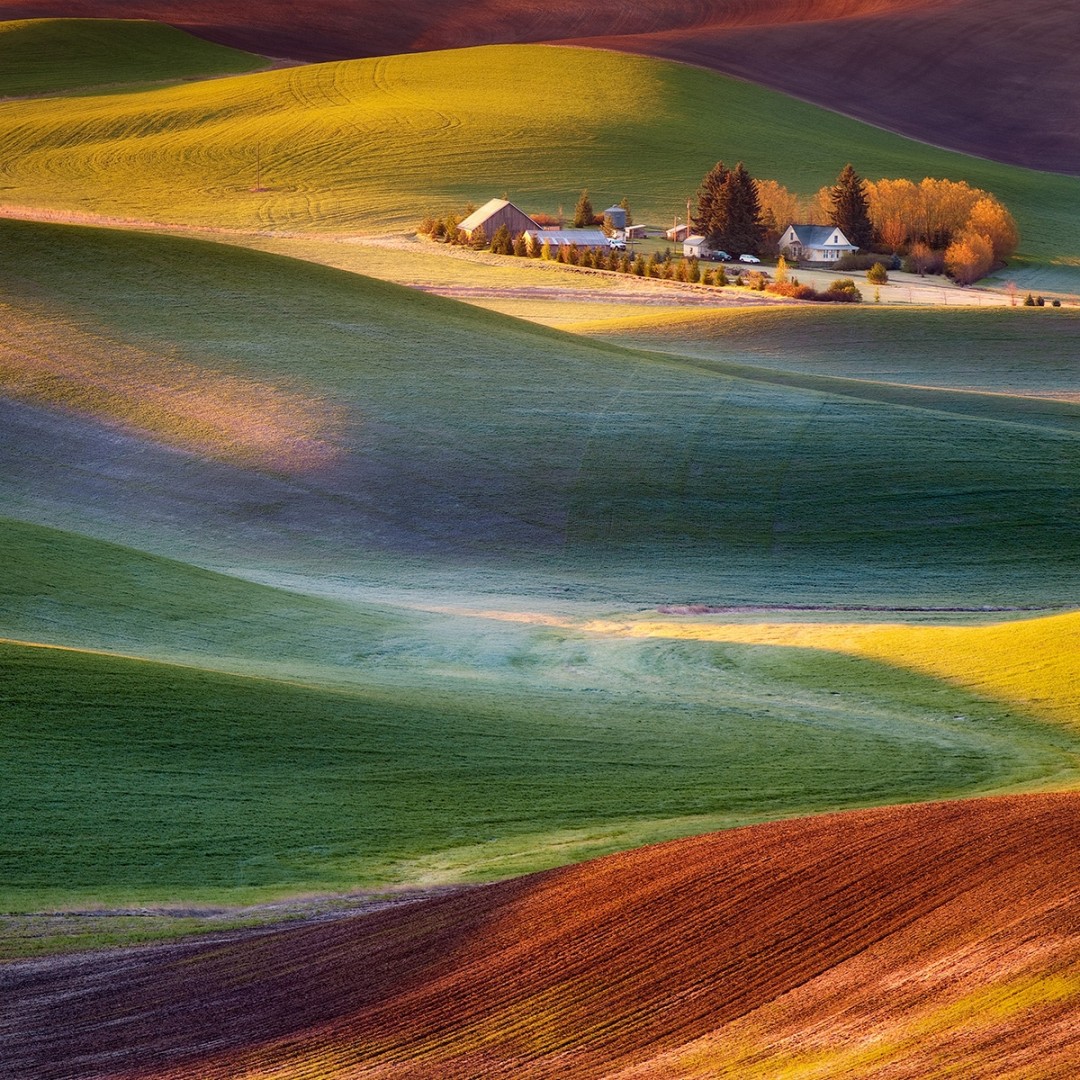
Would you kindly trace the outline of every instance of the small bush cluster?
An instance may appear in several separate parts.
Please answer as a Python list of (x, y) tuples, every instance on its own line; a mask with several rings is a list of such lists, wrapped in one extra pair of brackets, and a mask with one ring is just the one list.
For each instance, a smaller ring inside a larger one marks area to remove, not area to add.
[[(1029, 292), (1023, 302), (1023, 306), (1030, 306), (1042, 307), (1046, 306), (1046, 299), (1041, 295), (1034, 296)], [(1061, 303), (1060, 299), (1053, 299), (1050, 306), (1057, 308), (1061, 307)]]
[(863, 272), (868, 271), (876, 264), (882, 264), (886, 270), (901, 270), (901, 259), (897, 256), (875, 252), (864, 254), (847, 254), (841, 257), (835, 264), (836, 269), (842, 271)]
[(826, 291), (819, 291), (808, 285), (801, 284), (797, 278), (784, 275), (785, 279), (776, 281), (765, 286), (766, 292), (807, 301), (848, 303), (861, 301), (862, 297), (853, 280), (849, 278), (835, 280)]

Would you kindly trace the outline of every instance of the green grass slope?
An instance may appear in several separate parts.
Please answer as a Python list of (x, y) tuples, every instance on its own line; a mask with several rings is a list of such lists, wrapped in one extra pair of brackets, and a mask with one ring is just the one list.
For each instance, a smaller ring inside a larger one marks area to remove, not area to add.
[[(971, 181), (998, 194), (1014, 210), (1024, 235), (1023, 252), (1044, 262), (1078, 256), (1080, 237), (1075, 211), (1080, 180), (1008, 167), (922, 145), (763, 89), (679, 64), (598, 51), (536, 46), (497, 46), (310, 66), (130, 95), (65, 102), (11, 102), (0, 113), (0, 148), (9, 160), (6, 202), (143, 220), (254, 229), (382, 230), (413, 226), (426, 210), (446, 211), (505, 192), (528, 208), (553, 210), (590, 186), (597, 204), (628, 194), (639, 220), (667, 221), (682, 208), (716, 158), (745, 160), (753, 173), (810, 193), (830, 181), (849, 159), (865, 176), (944, 176)], [(261, 190), (256, 190), (256, 151), (262, 156)]]
[[(449, 581), (463, 566), (479, 572), (464, 591), (492, 587), (567, 596), (566, 588), (619, 604), (707, 598), (890, 602), (1061, 604), (1073, 594), (1077, 562), (1077, 408), (1066, 404), (927, 392), (845, 386), (840, 394), (777, 384), (774, 375), (615, 349), (331, 269), (202, 242), (130, 233), (3, 222), (8, 374), (2, 489), (13, 516), (216, 566), (399, 580), (422, 571)], [(280, 406), (279, 428), (331, 415), (324, 455), (291, 457), (272, 440), (282, 432), (246, 429)], [(92, 373), (74, 371), (64, 337), (105, 357)], [(194, 371), (199, 374), (200, 427), (188, 410)]]
[(626, 346), (723, 361), (744, 361), (780, 370), (860, 380), (1073, 400), (1080, 398), (1080, 369), (1076, 362), (1080, 312), (1067, 309), (925, 309), (801, 306), (669, 313), (570, 325), (571, 331)]
[[(152, 900), (239, 900), (286, 892), (345, 889), (389, 883), (489, 878), (763, 816), (984, 790), (1063, 774), (1076, 750), (1069, 737), (924, 678), (823, 656), (812, 662), (759, 648), (635, 645), (641, 664), (680, 660), (698, 689), (667, 701), (594, 686), (592, 694), (493, 684), (492, 678), (446, 680), (432, 672), (410, 687), (373, 684), (335, 690), (59, 649), (0, 644), (5, 765), (0, 907), (9, 911)], [(733, 675), (784, 701), (768, 707), (732, 692)]]
[(0, 97), (21, 96), (105, 88), (251, 72), (267, 66), (266, 59), (205, 41), (163, 24), (151, 22), (84, 19), (35, 19), (0, 22)]

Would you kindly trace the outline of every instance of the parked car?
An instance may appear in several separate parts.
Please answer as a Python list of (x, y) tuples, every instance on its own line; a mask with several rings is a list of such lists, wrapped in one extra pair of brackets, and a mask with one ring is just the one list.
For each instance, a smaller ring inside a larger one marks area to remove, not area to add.
[(727, 262), (731, 260), (730, 254), (723, 250), (711, 251), (704, 256), (711, 261), (720, 262)]
[(609, 249), (616, 251), (626, 251), (627, 246), (625, 241), (618, 239), (609, 239), (608, 243)]
[(757, 257), (751, 254), (743, 254), (739, 256), (739, 261), (743, 263), (754, 264), (758, 264), (762, 261)]

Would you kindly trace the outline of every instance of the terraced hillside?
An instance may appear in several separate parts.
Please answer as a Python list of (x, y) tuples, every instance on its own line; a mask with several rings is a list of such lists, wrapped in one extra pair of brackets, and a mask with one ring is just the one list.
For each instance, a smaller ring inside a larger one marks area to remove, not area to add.
[(672, 0), (645, 5), (606, 0), (584, 7), (561, 0), (485, 0), (479, 3), (414, 0), (391, 11), (371, 0), (318, 0), (305, 6), (305, 19), (296, 20), (292, 6), (277, 0), (260, 5), (257, 17), (248, 5), (208, 0), (3, 0), (0, 10), (9, 16), (80, 15), (156, 19), (185, 27), (214, 40), (271, 55), (323, 60), (497, 43), (568, 40), (680, 60), (730, 73), (934, 144), (1051, 171), (1080, 172), (1080, 150), (1073, 91), (1080, 77), (1077, 29), (1069, 9), (1055, 0), (1034, 0), (1021, 6), (1006, 0), (764, 0), (706, 0), (691, 5)]
[(1074, 260), (1080, 248), (1076, 214), (1080, 180), (1012, 168), (936, 150), (757, 87), (683, 65), (611, 53), (532, 46), (504, 46), (310, 66), (126, 94), (11, 102), (0, 107), (0, 150), (6, 156), (4, 202), (10, 206), (101, 218), (252, 230), (361, 232), (412, 229), (427, 210), (446, 213), (505, 191), (528, 210), (552, 212), (572, 204), (583, 186), (599, 201), (629, 196), (639, 220), (662, 222), (685, 212), (686, 201), (717, 158), (745, 160), (755, 175), (776, 178), (807, 195), (831, 180), (849, 159), (867, 176), (943, 176), (970, 181), (1002, 198), (1020, 221), (1024, 255), (1044, 263)]
[(1044, 795), (886, 809), (786, 822), (680, 841), (368, 916), (239, 940), (10, 968), (0, 974), (9, 1008), (8, 1064), (40, 1078), (67, 1076), (71, 1066), (113, 1078), (354, 1076), (405, 1077), (762, 1077), (964, 1076), (984, 1080), (1016, 1080), (1067, 1075), (1080, 1065), (1071, 1027), (1080, 991), (1080, 954), (1075, 899), (1080, 886), (1080, 814), (1076, 795)]

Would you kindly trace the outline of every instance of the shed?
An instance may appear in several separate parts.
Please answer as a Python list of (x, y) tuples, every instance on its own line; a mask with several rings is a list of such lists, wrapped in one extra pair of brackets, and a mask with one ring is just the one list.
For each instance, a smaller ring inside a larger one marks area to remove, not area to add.
[(627, 240), (644, 239), (647, 234), (645, 225), (638, 225), (627, 225), (623, 232)]
[(511, 202), (503, 199), (492, 199), (461, 221), (458, 227), (473, 239), (477, 232), (482, 232), (486, 239), (490, 240), (502, 225), (506, 225), (513, 238), (529, 230), (534, 230), (539, 227), (536, 222)]
[(691, 235), (686, 238), (683, 243), (683, 253), (685, 257), (700, 257), (708, 251), (706, 240), (705, 236), (697, 235)]
[(666, 231), (665, 235), (668, 240), (674, 242), (680, 242), (685, 241), (690, 234), (690, 227), (686, 224), (676, 224), (670, 229)]

